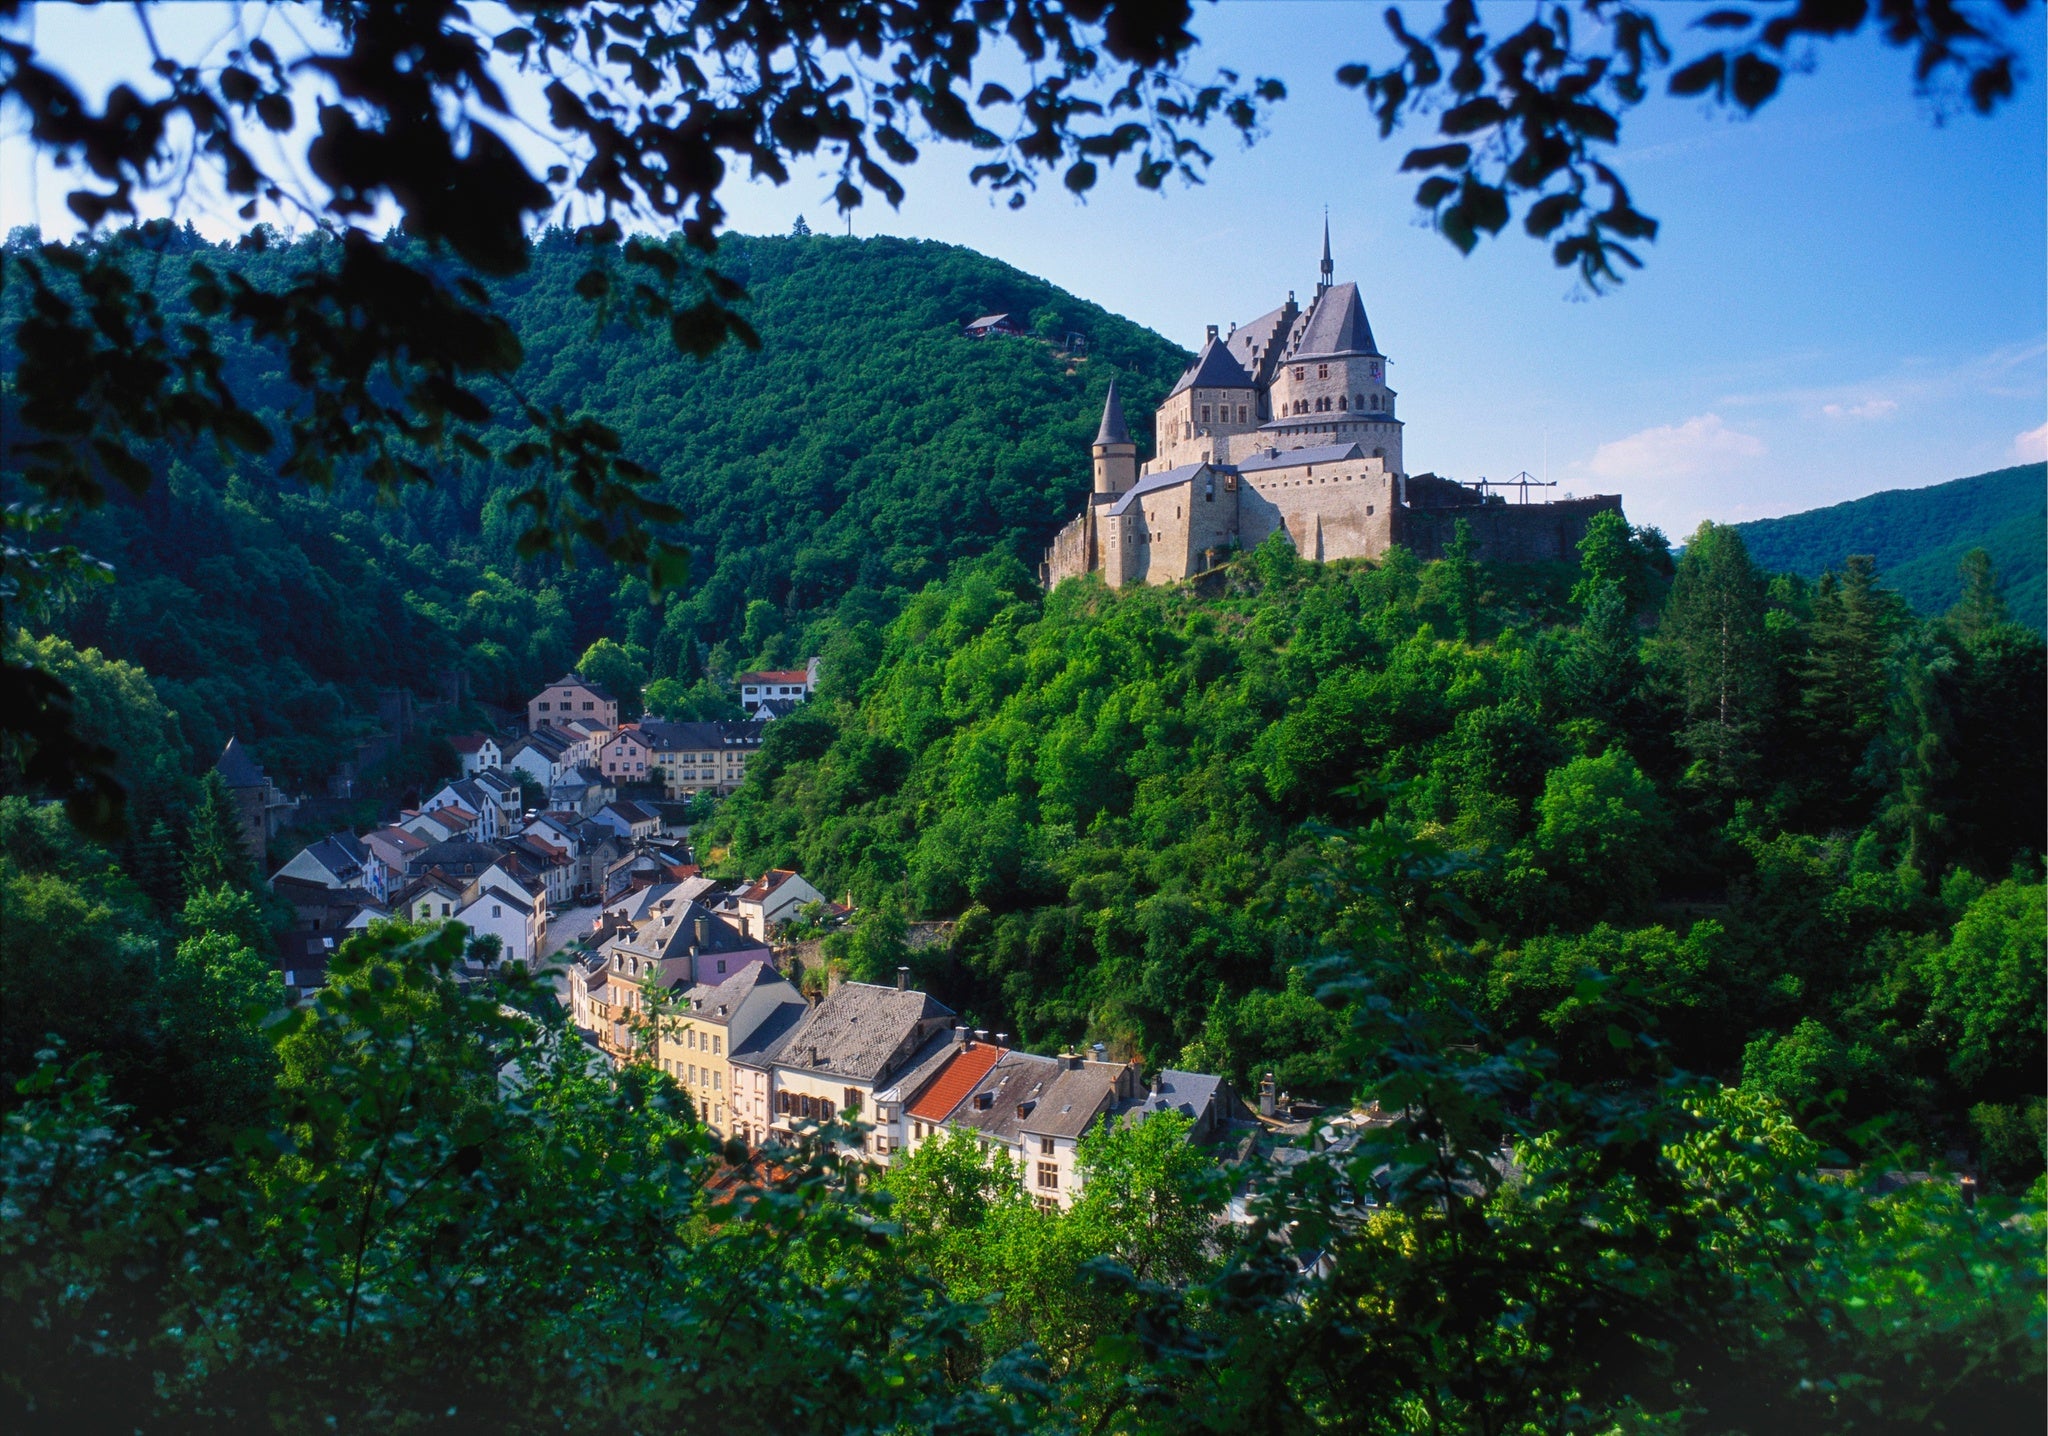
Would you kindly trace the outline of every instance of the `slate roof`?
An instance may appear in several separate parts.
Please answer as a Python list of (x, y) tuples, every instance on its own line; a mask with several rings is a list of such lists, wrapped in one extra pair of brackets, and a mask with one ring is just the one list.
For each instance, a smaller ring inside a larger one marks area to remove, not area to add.
[(809, 669), (793, 669), (791, 670), (767, 670), (741, 673), (735, 681), (742, 684), (749, 682), (762, 683), (789, 684), (808, 683)]
[(1202, 463), (1193, 463), (1141, 477), (1132, 488), (1120, 496), (1110, 510), (1111, 516), (1119, 516), (1126, 512), (1133, 502), (1144, 495), (1191, 481), (1198, 471), (1208, 466)]
[(346, 832), (339, 832), (310, 845), (305, 850), (329, 872), (344, 879), (354, 870), (359, 872), (368, 854), (358, 839)]
[(1124, 1070), (1121, 1064), (1083, 1063), (1080, 1067), (1061, 1070), (1029, 1112), (1020, 1114), (1018, 1131), (1034, 1135), (1079, 1138), (1097, 1116), (1115, 1106), (1117, 1076)]
[(729, 1061), (764, 1068), (776, 1062), (810, 1010), (802, 1005), (788, 1004), (775, 1009), (745, 1038), (728, 1048)]
[(466, 733), (454, 737), (449, 740), (452, 748), (459, 754), (474, 754), (481, 751), (485, 744), (493, 741), (489, 735), (480, 733)]
[(922, 991), (862, 983), (845, 982), (809, 1011), (778, 1059), (778, 1066), (845, 1080), (878, 1082), (904, 1061), (920, 1043), (920, 1024), (930, 1019), (952, 1017), (951, 1011)]
[(498, 901), (513, 908), (521, 914), (531, 914), (534, 909), (533, 903), (503, 888), (493, 885), (482, 892), (464, 911), (474, 908), (486, 900)]
[(721, 748), (758, 746), (765, 724), (755, 721), (691, 722), (644, 721), (640, 729), (657, 751), (717, 750)]
[(1178, 380), (1168, 397), (1193, 387), (1216, 388), (1252, 388), (1252, 380), (1231, 353), (1227, 341), (1212, 337), (1207, 340), (1196, 359)]
[(1235, 467), (1240, 474), (1254, 473), (1275, 469), (1340, 462), (1363, 458), (1362, 447), (1354, 441), (1340, 444), (1311, 446), (1256, 456), (1238, 462)]
[(1233, 356), (1248, 374), (1256, 375), (1271, 367), (1275, 351), (1284, 343), (1283, 329), (1289, 318), (1288, 307), (1281, 306), (1232, 331), (1225, 341)]
[(1224, 1084), (1224, 1079), (1218, 1076), (1165, 1069), (1156, 1074), (1157, 1087), (1127, 1109), (1133, 1114), (1172, 1110), (1192, 1118), (1198, 1118), (1206, 1108), (1215, 1103)]
[[(1062, 1070), (1055, 1059), (1014, 1050), (1005, 1052), (992, 1069), (954, 1109), (948, 1121), (950, 1125), (967, 1128), (1010, 1144), (1020, 1140), (1018, 1108), (1023, 1104), (1038, 1102)], [(986, 1094), (987, 1106), (981, 1102)]]
[(657, 821), (656, 814), (629, 800), (620, 799), (610, 802), (607, 806), (610, 811), (630, 824), (644, 823)]
[(907, 1115), (925, 1122), (942, 1122), (976, 1089), (1008, 1049), (986, 1042), (980, 1042), (953, 1053), (949, 1060), (907, 1108)]
[(455, 875), (474, 877), (496, 862), (501, 855), (500, 850), (491, 844), (457, 839), (451, 839), (438, 843), (429, 844), (419, 856), (419, 861), (427, 866), (441, 868)]
[(231, 736), (215, 766), (229, 789), (265, 787), (268, 781), (260, 766), (256, 764), (238, 738)]
[(691, 1009), (691, 1015), (713, 1023), (727, 1023), (736, 1015), (741, 1004), (764, 982), (786, 982), (769, 963), (747, 963), (737, 972), (716, 983), (697, 983), (682, 994)]
[(1119, 444), (1131, 444), (1132, 440), (1125, 419), (1118, 391), (1116, 379), (1111, 377), (1100, 425), (1093, 441), (1094, 445)]
[(1312, 307), (1289, 357), (1293, 359), (1352, 354), (1379, 355), (1356, 283), (1349, 282), (1333, 286), (1322, 294)]
[(548, 688), (567, 686), (577, 686), (588, 690), (594, 697), (603, 701), (616, 701), (613, 695), (601, 685), (585, 680), (579, 675), (573, 672), (544, 686)]
[[(694, 944), (700, 954), (718, 955), (765, 950), (764, 945), (747, 937), (709, 909), (694, 901), (672, 904), (667, 911), (656, 910), (636, 926), (633, 936), (620, 944), (664, 960), (686, 956)], [(707, 921), (701, 942), (696, 929), (696, 921), (701, 917)]]

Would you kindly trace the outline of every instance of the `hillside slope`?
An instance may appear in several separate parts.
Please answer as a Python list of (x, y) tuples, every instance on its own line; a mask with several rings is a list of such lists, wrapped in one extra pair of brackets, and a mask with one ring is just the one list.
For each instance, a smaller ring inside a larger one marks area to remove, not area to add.
[(1970, 548), (1983, 547), (1990, 553), (2003, 580), (2014, 618), (2039, 631), (2048, 631), (2048, 539), (2048, 466), (2032, 463), (1923, 488), (1887, 491), (1820, 509), (1737, 525), (1757, 562), (1766, 568), (1816, 577), (1851, 554), (1872, 554), (1886, 578), (1922, 614), (1945, 612), (1961, 593), (1955, 567)]
[[(357, 481), (318, 491), (277, 481), (266, 457), (249, 463), (207, 450), (161, 455), (152, 491), (85, 517), (77, 540), (116, 567), (119, 583), (85, 595), (60, 620), (64, 636), (146, 667), (200, 753), (238, 732), (283, 779), (305, 783), (329, 771), (385, 685), (433, 691), (452, 668), (483, 701), (514, 704), (606, 635), (629, 647), (647, 679), (694, 677), (758, 659), (799, 660), (829, 636), (815, 629), (850, 597), (849, 620), (878, 622), (960, 556), (1003, 552), (1030, 563), (1089, 486), (1088, 446), (1112, 374), (1134, 414), (1153, 407), (1189, 356), (1157, 335), (1007, 265), (955, 245), (888, 239), (729, 237), (720, 248), (721, 268), (747, 285), (760, 351), (731, 346), (702, 362), (676, 355), (664, 331), (604, 323), (571, 291), (588, 258), (555, 234), (538, 240), (530, 269), (497, 289), (526, 350), (520, 382), (535, 401), (591, 414), (619, 431), (626, 451), (664, 476), (659, 494), (686, 512), (676, 536), (693, 552), (692, 583), (660, 603), (605, 565), (521, 561), (513, 548), (525, 519), (507, 503), (531, 478), (450, 455), (433, 484), (384, 503)], [(221, 344), (241, 389), (280, 426), (296, 398), (277, 356), (225, 334)], [(176, 247), (223, 270), (320, 263), (326, 242), (312, 238), (253, 256), (184, 235)], [(961, 325), (979, 314), (1008, 310), (1041, 334), (1086, 338), (1080, 356), (1039, 337), (968, 340)]]

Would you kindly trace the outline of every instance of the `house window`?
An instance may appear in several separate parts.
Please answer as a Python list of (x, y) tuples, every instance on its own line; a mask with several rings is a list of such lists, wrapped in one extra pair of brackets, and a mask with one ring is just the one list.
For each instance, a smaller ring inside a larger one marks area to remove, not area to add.
[(842, 1109), (858, 1115), (862, 1109), (862, 1093), (858, 1088), (847, 1087), (843, 1091)]
[(722, 1055), (722, 1039), (718, 1034), (713, 1034), (711, 1039), (712, 1043), (712, 1051), (713, 1055)]
[(497, 918), (502, 916), (502, 910), (501, 905), (494, 904), (492, 910), (492, 917)]
[(722, 1073), (714, 1070), (711, 1074), (711, 1083), (714, 1091), (722, 1091)]
[(1057, 1189), (1059, 1184), (1057, 1163), (1041, 1161), (1037, 1165), (1037, 1186), (1046, 1189)]
[(545, 712), (550, 710), (550, 704), (546, 701), (540, 701), (537, 706), (539, 711)]
[(1050, 1157), (1055, 1155), (1055, 1139), (1049, 1136), (1041, 1137), (1041, 1144), (1040, 1151), (1042, 1156)]
[(1034, 1198), (1035, 1205), (1040, 1211), (1051, 1212), (1058, 1210), (1058, 1204), (1055, 1198), (1048, 1196), (1041, 1195)]

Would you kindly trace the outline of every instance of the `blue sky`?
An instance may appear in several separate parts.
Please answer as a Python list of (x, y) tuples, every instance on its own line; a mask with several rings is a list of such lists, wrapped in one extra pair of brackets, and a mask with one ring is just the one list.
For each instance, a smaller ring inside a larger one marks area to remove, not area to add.
[[(1411, 178), (1396, 173), (1405, 140), (1378, 141), (1361, 100), (1331, 79), (1341, 61), (1388, 56), (1377, 5), (1305, 0), (1236, 0), (1197, 11), (1208, 62), (1286, 80), (1291, 95), (1250, 150), (1219, 133), (1208, 184), (1148, 195), (1113, 171), (1084, 204), (1049, 186), (1019, 213), (991, 203), (967, 184), (968, 156), (933, 149), (907, 176), (911, 195), (899, 212), (868, 206), (853, 229), (969, 244), (1193, 346), (1206, 324), (1240, 322), (1313, 285), (1323, 207), (1330, 211), (1338, 277), (1358, 279), (1403, 402), (1409, 466), (1467, 479), (1547, 471), (1564, 492), (1621, 492), (1631, 517), (1682, 536), (1703, 518), (1734, 520), (1789, 512), (1888, 488), (1924, 485), (2042, 455), (2048, 440), (2048, 180), (2040, 10), (2030, 13), (2021, 95), (1994, 119), (1936, 115), (1912, 90), (1908, 58), (1869, 41), (1823, 47), (1758, 118), (1733, 121), (1690, 102), (1658, 101), (1629, 116), (1617, 159), (1641, 207), (1664, 224), (1643, 271), (1610, 296), (1587, 297), (1538, 245), (1511, 233), (1465, 258), (1416, 220)], [(91, 90), (140, 53), (133, 25), (116, 12), (35, 6), (39, 41)], [(801, 171), (789, 185), (735, 187), (726, 197), (737, 230), (785, 233), (797, 214), (834, 228), (825, 176)], [(10, 138), (0, 156), (0, 222), (58, 225), (60, 184), (26, 172), (24, 147)], [(196, 35), (217, 26), (221, 7), (187, 5), (166, 21)], [(187, 202), (207, 229), (229, 222), (199, 196)], [(1524, 7), (1499, 4), (1490, 18), (1512, 20)]]

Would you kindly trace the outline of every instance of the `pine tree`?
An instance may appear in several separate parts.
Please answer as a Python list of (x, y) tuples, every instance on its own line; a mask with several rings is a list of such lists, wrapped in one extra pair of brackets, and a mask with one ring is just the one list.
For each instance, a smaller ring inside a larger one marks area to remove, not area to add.
[(1733, 787), (1753, 765), (1773, 685), (1765, 623), (1765, 585), (1736, 529), (1707, 522), (1694, 533), (1679, 564), (1665, 608), (1662, 630), (1677, 670), (1687, 722), (1678, 740), (1694, 759), (1690, 778), (1705, 786)]
[(1474, 554), (1476, 546), (1470, 525), (1465, 519), (1459, 519), (1455, 523), (1451, 542), (1445, 546), (1443, 562), (1450, 568), (1449, 604), (1458, 635), (1463, 640), (1470, 641), (1474, 635), (1479, 604), (1479, 570)]
[(1620, 727), (1620, 716), (1641, 681), (1640, 642), (1620, 583), (1604, 582), (1597, 584), (1584, 601), (1587, 609), (1580, 627), (1572, 634), (1558, 671), (1567, 700), (1575, 710)]
[(175, 835), (167, 822), (157, 818), (145, 835), (135, 840), (126, 865), (138, 884), (154, 903), (159, 912), (167, 916), (177, 912), (187, 897), (178, 867)]
[(1898, 595), (1878, 586), (1875, 561), (1867, 555), (1849, 556), (1841, 574), (1826, 573), (1814, 593), (1807, 647), (1799, 662), (1801, 718), (1818, 768), (1807, 776), (1823, 808), (1840, 810), (1857, 789), (1856, 775), (1872, 745), (1885, 731), (1890, 714), (1890, 663), (1897, 636), (1907, 617)]
[(2009, 621), (2009, 611), (2002, 592), (2002, 583), (1990, 555), (1984, 548), (1974, 548), (1965, 555), (1957, 567), (1962, 583), (1962, 596), (1946, 615), (1950, 625), (1967, 638)]
[(187, 840), (185, 891), (188, 896), (217, 890), (223, 883), (246, 892), (254, 889), (251, 860), (244, 847), (232, 797), (218, 772), (210, 770), (203, 781), (200, 801), (193, 813)]
[(806, 238), (811, 236), (812, 232), (803, 215), (797, 216), (790, 232), (792, 238)]

